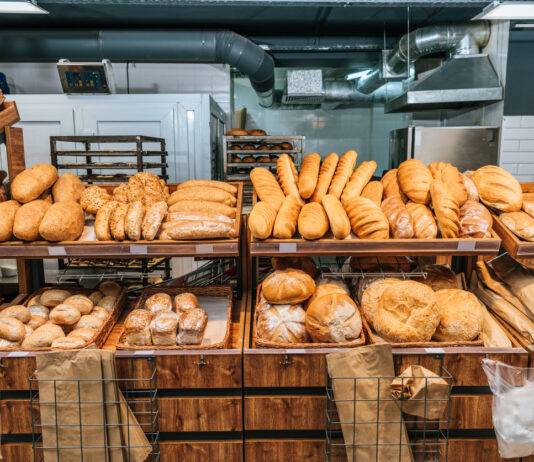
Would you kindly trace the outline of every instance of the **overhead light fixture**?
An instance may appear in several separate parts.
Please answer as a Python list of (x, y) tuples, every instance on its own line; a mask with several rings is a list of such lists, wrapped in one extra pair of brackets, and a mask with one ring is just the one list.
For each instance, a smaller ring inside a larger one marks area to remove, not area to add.
[(38, 6), (35, 1), (17, 0), (0, 0), (0, 14), (49, 14), (49, 12)]
[(362, 71), (349, 74), (345, 76), (345, 80), (352, 80), (361, 78), (367, 75), (370, 71), (371, 70), (366, 70)]
[(473, 18), (471, 20), (511, 20), (534, 19), (534, 2), (517, 1), (503, 2), (494, 1), (494, 2), (484, 8), (482, 12)]

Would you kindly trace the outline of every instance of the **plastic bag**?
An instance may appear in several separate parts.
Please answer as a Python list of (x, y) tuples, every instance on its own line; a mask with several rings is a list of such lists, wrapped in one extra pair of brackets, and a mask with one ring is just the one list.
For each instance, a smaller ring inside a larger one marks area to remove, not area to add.
[(490, 388), (493, 393), (493, 423), (501, 457), (506, 458), (524, 457), (534, 454), (534, 369), (528, 368), (519, 368), (507, 365), (501, 362), (483, 358), (482, 363), (483, 369), (487, 376)]

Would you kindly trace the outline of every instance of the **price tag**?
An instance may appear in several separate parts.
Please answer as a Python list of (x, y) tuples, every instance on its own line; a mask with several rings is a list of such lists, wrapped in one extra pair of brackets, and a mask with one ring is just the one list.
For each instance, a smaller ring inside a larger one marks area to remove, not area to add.
[(279, 246), (279, 252), (282, 253), (296, 253), (297, 251), (297, 244), (295, 243), (280, 243)]
[(302, 354), (306, 353), (306, 350), (304, 349), (286, 349), (285, 352), (287, 354)]
[(147, 249), (147, 245), (130, 245), (130, 254), (141, 255), (145, 255), (148, 253)]
[(152, 355), (154, 354), (154, 350), (136, 350), (134, 353), (134, 355), (148, 355), (146, 356)]
[(8, 353), (7, 357), (24, 357), (28, 356), (29, 352), (27, 351), (15, 351)]
[(196, 247), (196, 253), (199, 254), (213, 254), (213, 245), (211, 244), (197, 244)]
[(64, 247), (60, 246), (51, 246), (53, 247), (48, 247), (48, 252), (50, 256), (65, 256), (67, 255), (66, 250)]
[(435, 348), (425, 348), (425, 351), (426, 353), (437, 354), (445, 353), (445, 351), (443, 348), (439, 348), (433, 347)]
[(467, 251), (475, 251), (476, 247), (476, 241), (470, 240), (462, 240), (458, 242), (457, 250), (462, 252)]

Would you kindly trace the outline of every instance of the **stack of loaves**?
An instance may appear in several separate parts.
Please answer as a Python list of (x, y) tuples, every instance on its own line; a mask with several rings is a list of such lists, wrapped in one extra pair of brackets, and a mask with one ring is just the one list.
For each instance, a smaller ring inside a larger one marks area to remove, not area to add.
[(98, 331), (108, 318), (121, 291), (120, 286), (114, 282), (103, 282), (98, 289), (88, 296), (73, 294), (67, 290), (59, 289), (50, 289), (45, 291), (40, 295), (31, 299), (26, 306), (22, 305), (11, 306), (0, 312), (0, 348), (51, 348), (72, 349), (85, 347), (94, 339)]
[[(259, 239), (273, 238), (289, 239), (298, 231), (304, 239), (317, 239), (323, 237), (330, 228), (336, 239), (346, 239), (352, 231), (360, 238), (373, 239), (403, 239), (410, 238), (433, 239), (440, 235), (444, 238), (485, 238), (491, 235), (492, 222), (491, 213), (480, 203), (476, 183), (449, 163), (435, 162), (427, 167), (417, 159), (410, 159), (402, 163), (399, 168), (388, 171), (380, 181), (370, 181), (376, 169), (376, 161), (363, 161), (356, 169), (357, 153), (351, 150), (339, 157), (334, 152), (327, 156), (322, 163), (319, 154), (306, 155), (299, 174), (288, 155), (281, 155), (277, 163), (277, 179), (267, 169), (257, 168), (251, 171), (250, 177), (260, 201), (254, 207), (250, 216), (249, 223), (252, 235)], [(502, 177), (504, 190), (510, 182), (518, 182), (510, 175), (511, 179)], [(483, 202), (487, 203), (484, 189), (480, 196)]]
[(191, 293), (182, 293), (175, 296), (173, 300), (169, 294), (162, 292), (150, 296), (145, 302), (143, 308), (134, 309), (127, 317), (124, 324), (124, 332), (123, 343), (132, 346), (142, 346), (153, 345), (160, 346), (193, 345), (201, 344), (208, 321), (207, 312), (201, 308), (195, 295)]

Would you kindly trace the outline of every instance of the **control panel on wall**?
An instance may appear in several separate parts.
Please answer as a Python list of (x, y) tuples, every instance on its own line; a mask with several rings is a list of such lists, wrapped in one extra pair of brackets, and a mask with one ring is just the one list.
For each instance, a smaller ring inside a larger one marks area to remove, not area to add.
[(57, 68), (64, 93), (69, 94), (106, 94), (115, 93), (115, 85), (111, 63), (108, 59), (101, 62), (71, 62), (68, 60), (60, 60), (57, 64)]

